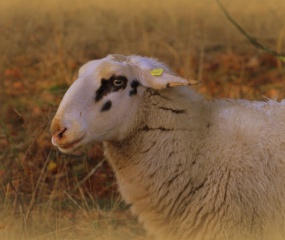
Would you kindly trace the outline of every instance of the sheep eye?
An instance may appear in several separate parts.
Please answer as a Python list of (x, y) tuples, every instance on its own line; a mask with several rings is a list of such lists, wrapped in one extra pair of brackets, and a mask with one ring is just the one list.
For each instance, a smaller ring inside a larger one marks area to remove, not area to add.
[(115, 79), (113, 82), (113, 85), (117, 87), (122, 86), (124, 83), (124, 81), (119, 79)]

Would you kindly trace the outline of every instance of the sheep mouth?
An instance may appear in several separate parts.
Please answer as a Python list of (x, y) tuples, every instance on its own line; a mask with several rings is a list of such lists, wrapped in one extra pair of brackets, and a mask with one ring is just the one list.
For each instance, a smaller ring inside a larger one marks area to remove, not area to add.
[(63, 145), (58, 145), (59, 150), (61, 150), (63, 152), (73, 152), (77, 150), (81, 147), (81, 146), (80, 142), (81, 143), (85, 136), (85, 133), (83, 136), (71, 142), (69, 142)]

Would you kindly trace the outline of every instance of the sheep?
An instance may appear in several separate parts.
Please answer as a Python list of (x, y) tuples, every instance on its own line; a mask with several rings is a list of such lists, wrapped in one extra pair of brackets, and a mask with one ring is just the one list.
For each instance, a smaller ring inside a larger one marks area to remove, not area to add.
[(154, 59), (135, 55), (127, 56), (113, 54), (99, 60), (91, 61), (81, 67), (78, 78), (67, 91), (56, 113), (51, 125), (52, 142), (61, 152), (72, 153), (91, 142), (103, 142), (106, 156), (115, 174), (122, 197), (131, 206), (131, 210), (144, 225), (150, 235), (161, 240), (174, 240), (178, 239), (189, 240), (278, 240), (285, 239), (285, 101), (278, 102), (271, 100), (264, 101), (232, 100), (206, 100), (189, 86), (192, 83), (176, 75), (164, 64)]

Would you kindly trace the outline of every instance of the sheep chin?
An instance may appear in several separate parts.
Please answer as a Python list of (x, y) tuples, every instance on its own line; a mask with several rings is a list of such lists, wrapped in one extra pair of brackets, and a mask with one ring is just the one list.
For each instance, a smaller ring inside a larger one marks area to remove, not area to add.
[(79, 156), (83, 155), (84, 151), (83, 152), (83, 147), (81, 146), (75, 146), (75, 147), (64, 149), (66, 148), (62, 148), (58, 147), (59, 150), (63, 153), (72, 155)]
[(81, 152), (80, 149), (85, 145), (84, 142), (85, 134), (83, 134), (83, 136), (71, 142), (61, 146), (62, 145), (57, 145), (58, 148), (61, 152), (76, 155), (81, 155), (82, 150)]

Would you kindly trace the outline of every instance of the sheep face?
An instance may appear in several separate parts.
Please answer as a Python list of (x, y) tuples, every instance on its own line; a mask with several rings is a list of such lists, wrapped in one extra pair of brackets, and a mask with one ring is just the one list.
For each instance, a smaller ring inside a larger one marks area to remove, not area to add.
[[(78, 79), (73, 83), (66, 93), (51, 124), (52, 143), (62, 151), (68, 153), (74, 151), (83, 145), (93, 141), (101, 142), (104, 141), (119, 141), (123, 139), (127, 136), (133, 124), (132, 122), (137, 111), (145, 89), (149, 87), (159, 89), (169, 86), (182, 85), (189, 84), (186, 80), (164, 72), (162, 76), (152, 76), (150, 71), (160, 64), (152, 59), (135, 56), (128, 58), (124, 56), (110, 55), (105, 58), (88, 62), (79, 71)], [(165, 67), (162, 63), (160, 67)]]

